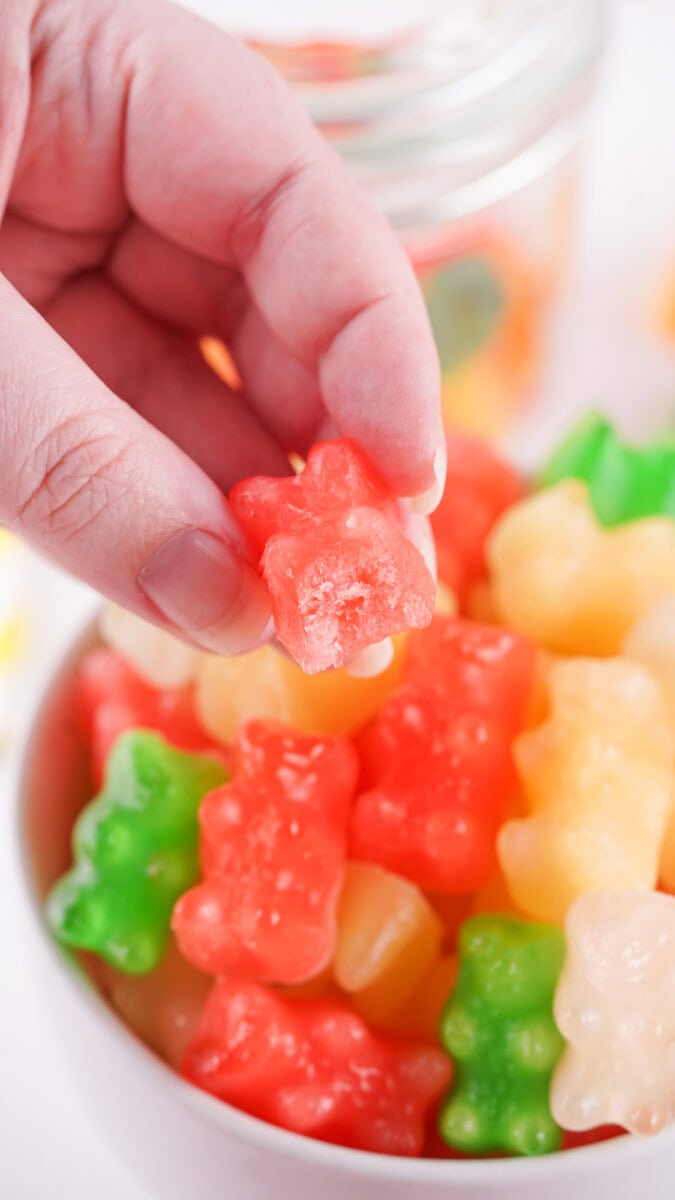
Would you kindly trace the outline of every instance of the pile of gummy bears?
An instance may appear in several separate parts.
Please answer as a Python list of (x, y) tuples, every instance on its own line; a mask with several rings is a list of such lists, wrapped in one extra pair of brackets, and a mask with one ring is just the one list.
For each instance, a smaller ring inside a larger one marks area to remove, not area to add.
[[(237, 485), (231, 498), (270, 589), (278, 637), (295, 661), (270, 645), (233, 660), (202, 654), (116, 609), (104, 614), (104, 645), (87, 653), (80, 666), (77, 703), (97, 794), (75, 822), (72, 867), (47, 898), (48, 921), (59, 942), (82, 951), (102, 993), (138, 1035), (198, 1088), (265, 1121), (328, 1142), (379, 1153), (439, 1157), (550, 1152), (629, 1132), (654, 1133), (675, 1117), (675, 804), (675, 438), (642, 448), (626, 447), (602, 418), (591, 415), (566, 441), (531, 488), (479, 441), (448, 435), (448, 486), (433, 521), (441, 583), (437, 594), (424, 558), (403, 533), (398, 506), (351, 442), (326, 443), (311, 452), (304, 472), (284, 480), (256, 479)], [(377, 678), (356, 678), (342, 665), (365, 646), (393, 634), (394, 659)]]

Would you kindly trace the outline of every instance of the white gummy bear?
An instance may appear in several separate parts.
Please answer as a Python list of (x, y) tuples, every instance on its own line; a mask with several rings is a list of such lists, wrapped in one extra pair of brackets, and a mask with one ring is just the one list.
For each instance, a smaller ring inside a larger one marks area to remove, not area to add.
[(555, 994), (554, 1013), (558, 1027), (568, 1043), (554, 1075), (551, 1090), (551, 1110), (556, 1121), (567, 1130), (586, 1130), (602, 1124), (617, 1124), (636, 1134), (654, 1134), (675, 1119), (675, 897), (659, 892), (586, 892), (571, 906), (566, 919), (567, 955)]

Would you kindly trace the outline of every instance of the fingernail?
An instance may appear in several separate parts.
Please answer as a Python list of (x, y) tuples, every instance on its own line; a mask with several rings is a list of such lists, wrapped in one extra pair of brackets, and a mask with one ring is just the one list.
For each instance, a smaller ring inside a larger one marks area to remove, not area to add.
[(392, 641), (389, 637), (366, 648), (347, 663), (345, 669), (351, 677), (367, 679), (382, 674), (389, 666), (393, 660), (394, 650)]
[(267, 590), (254, 569), (244, 562), (227, 543), (209, 532), (197, 529), (186, 529), (175, 534), (157, 550), (138, 575), (138, 586), (164, 618), (205, 649), (223, 655), (233, 655), (250, 650), (262, 640), (271, 617)]
[(410, 499), (413, 511), (421, 515), (428, 515), (436, 509), (441, 499), (445, 487), (447, 467), (447, 450), (444, 437), (436, 451), (433, 463), (434, 481), (426, 491)]

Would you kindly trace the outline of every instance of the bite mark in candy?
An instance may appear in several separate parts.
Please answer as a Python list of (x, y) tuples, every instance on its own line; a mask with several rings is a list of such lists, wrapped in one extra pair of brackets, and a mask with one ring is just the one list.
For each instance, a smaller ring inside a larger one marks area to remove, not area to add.
[(257, 984), (223, 980), (216, 983), (207, 1001), (201, 1024), (186, 1053), (182, 1071), (186, 1078), (211, 1094), (277, 1126), (331, 1143), (385, 1154), (412, 1156), (421, 1154), (428, 1111), (447, 1085), (451, 1067), (442, 1051), (425, 1043), (377, 1035), (343, 1003), (321, 1000), (289, 1000)]
[(549, 1152), (560, 1148), (561, 1133), (550, 1112), (548, 1094), (551, 1073), (562, 1051), (563, 1040), (555, 1026), (552, 1011), (554, 988), (564, 959), (565, 945), (561, 929), (508, 916), (484, 914), (468, 919), (460, 933), (460, 970), (455, 990), (441, 1020), (441, 1039), (456, 1065), (453, 1086), (439, 1117), (439, 1133), (453, 1148), (476, 1155), (498, 1150), (527, 1155)]
[(107, 765), (105, 788), (78, 817), (73, 834), (74, 867), (54, 886), (47, 903), (47, 917), (56, 939), (71, 947), (92, 950), (119, 970), (138, 975), (152, 971), (161, 961), (168, 944), (171, 912), (176, 899), (197, 879), (198, 806), (203, 796), (226, 779), (225, 770), (214, 760), (177, 751), (154, 733), (139, 730), (125, 733), (116, 741)]
[(304, 471), (291, 478), (256, 477), (236, 484), (230, 495), (230, 505), (260, 558), (261, 571), (270, 591), (278, 638), (308, 674), (339, 667), (367, 647), (405, 629), (425, 627), (432, 617), (436, 585), (419, 551), (402, 533), (396, 502), (354, 442), (344, 440), (318, 444), (310, 451)]
[(202, 882), (182, 896), (175, 908), (172, 925), (181, 951), (192, 964), (210, 974), (226, 974), (268, 982), (295, 984), (320, 973), (329, 963), (335, 947), (337, 906), (346, 863), (347, 826), (358, 774), (357, 756), (351, 743), (344, 738), (303, 735), (275, 724), (253, 721), (241, 729), (237, 747), (234, 782), (210, 793), (200, 808)]
[(410, 636), (403, 683), (393, 693), (359, 740), (369, 789), (358, 796), (351, 824), (351, 851), (354, 858), (377, 863), (429, 890), (454, 893), (468, 892), (480, 886), (496, 868), (495, 838), (515, 781), (510, 745), (514, 733), (522, 726), (533, 680), (535, 650), (526, 640), (510, 631), (437, 616), (428, 630)]
[(553, 1078), (551, 1101), (555, 1118), (568, 1130), (586, 1130), (602, 1124), (617, 1124), (636, 1134), (654, 1134), (675, 1119), (675, 1063), (672, 1056), (675, 1033), (675, 898), (658, 892), (591, 892), (577, 899), (566, 918), (567, 954), (555, 997), (555, 1018), (567, 1045)]
[(521, 910), (541, 919), (561, 922), (568, 907), (582, 891), (609, 888), (656, 886), (661, 848), (673, 800), (673, 758), (675, 739), (666, 702), (658, 683), (641, 665), (621, 659), (570, 659), (553, 663), (549, 670), (551, 716), (541, 727), (521, 735), (513, 750), (531, 815), (505, 823), (497, 841), (500, 861), (511, 894)]

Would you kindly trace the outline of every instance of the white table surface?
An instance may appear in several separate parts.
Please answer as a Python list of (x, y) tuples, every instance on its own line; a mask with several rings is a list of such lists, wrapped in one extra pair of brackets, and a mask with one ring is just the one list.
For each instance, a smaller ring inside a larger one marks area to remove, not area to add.
[[(600, 401), (619, 417), (626, 430), (655, 430), (667, 422), (675, 427), (675, 348), (660, 342), (645, 320), (659, 276), (675, 263), (675, 158), (672, 134), (675, 92), (672, 52), (675, 41), (675, 0), (617, 0), (615, 31), (592, 113), (574, 256), (564, 296), (551, 333), (549, 361), (538, 405), (511, 440), (519, 456), (534, 460), (578, 410)], [(139, 1186), (113, 1154), (83, 1108), (68, 1078), (67, 1062), (51, 1033), (48, 1018), (49, 996), (37, 994), (23, 948), (22, 924), (16, 925), (16, 882), (12, 838), (2, 836), (0, 846), (0, 1197), (16, 1200), (162, 1200)], [(37, 562), (32, 567), (36, 605), (36, 658), (54, 658), (94, 602), (90, 593)], [(26, 708), (38, 677), (36, 670), (26, 677), (22, 701)], [(0, 794), (9, 806), (7, 764), (0, 769)], [(218, 0), (199, 0), (201, 8), (217, 12)]]

